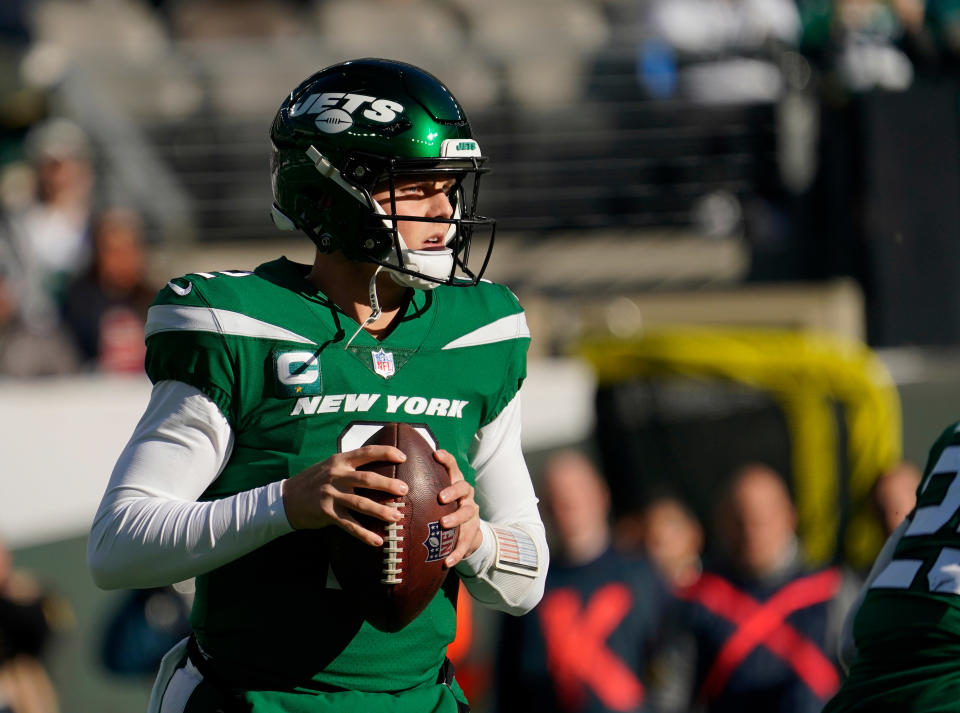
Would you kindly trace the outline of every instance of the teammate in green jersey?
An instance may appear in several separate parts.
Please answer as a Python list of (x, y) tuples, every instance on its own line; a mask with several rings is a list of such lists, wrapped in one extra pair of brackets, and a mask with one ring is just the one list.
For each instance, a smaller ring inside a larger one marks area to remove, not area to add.
[[(273, 215), (278, 228), (304, 231), (318, 247), (312, 266), (281, 258), (247, 271), (200, 272), (173, 279), (157, 298), (148, 316), (146, 369), (154, 385), (149, 405), (112, 474), (91, 531), (88, 554), (95, 581), (105, 588), (151, 587), (197, 578), (191, 636), (165, 656), (151, 699), (152, 712), (464, 711), (468, 705), (443, 654), (454, 635), (458, 579), (476, 600), (502, 611), (521, 615), (537, 605), (549, 559), (537, 502), (520, 448), (518, 391), (524, 378), (529, 334), (521, 307), (508, 289), (480, 279), (492, 244), (494, 223), (474, 210), (486, 161), (459, 104), (444, 85), (422, 69), (396, 62), (366, 58), (328, 67), (304, 81), (283, 102), (271, 127)], [(405, 485), (363, 469), (366, 462), (404, 459), (396, 448), (363, 445), (385, 421), (419, 423), (432, 436), (453, 482), (439, 497), (460, 506), (440, 526), (461, 528), (458, 543), (443, 561), (456, 572), (421, 615), (397, 634), (378, 632), (357, 614), (327, 565), (328, 528), (340, 528), (374, 547), (381, 539), (357, 521), (358, 512), (392, 523), (394, 511), (354, 492), (360, 486), (400, 495)], [(477, 249), (478, 237), (487, 236), (487, 251)]]
[(917, 505), (887, 540), (872, 569), (859, 598), (847, 618), (841, 657), (850, 673), (835, 696), (824, 709), (824, 713), (925, 713), (960, 710), (960, 513), (960, 422), (947, 428), (933, 446), (917, 493)]

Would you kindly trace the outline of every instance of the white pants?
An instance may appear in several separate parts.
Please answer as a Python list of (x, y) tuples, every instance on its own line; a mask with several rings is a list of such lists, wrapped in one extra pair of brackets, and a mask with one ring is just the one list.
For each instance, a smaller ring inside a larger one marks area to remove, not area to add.
[(187, 646), (188, 638), (184, 638), (166, 653), (161, 662), (148, 704), (147, 713), (182, 713), (190, 696), (203, 679), (202, 675), (187, 657)]

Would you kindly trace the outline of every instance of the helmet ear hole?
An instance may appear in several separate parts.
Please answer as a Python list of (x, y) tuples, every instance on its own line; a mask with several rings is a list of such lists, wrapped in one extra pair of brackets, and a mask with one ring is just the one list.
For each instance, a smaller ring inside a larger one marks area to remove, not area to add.
[(379, 229), (375, 228), (368, 228), (361, 233), (361, 248), (363, 252), (379, 260), (386, 256), (394, 247), (391, 233), (381, 226)]
[(356, 155), (347, 155), (340, 173), (346, 178), (354, 183), (371, 190), (380, 182), (384, 172), (382, 167), (374, 167), (375, 158), (369, 156), (362, 158)]
[(323, 211), (330, 207), (332, 199), (328, 191), (319, 186), (307, 184), (303, 186), (301, 190), (304, 197), (311, 202), (316, 210)]

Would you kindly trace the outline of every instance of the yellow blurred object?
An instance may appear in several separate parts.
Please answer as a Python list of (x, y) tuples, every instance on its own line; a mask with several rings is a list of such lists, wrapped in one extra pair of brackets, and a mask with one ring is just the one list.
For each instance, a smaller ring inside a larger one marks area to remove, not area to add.
[[(883, 542), (881, 532), (869, 500), (870, 487), (879, 475), (899, 461), (903, 447), (899, 395), (886, 367), (868, 347), (856, 340), (831, 335), (776, 329), (664, 327), (651, 329), (634, 339), (598, 338), (583, 342), (577, 351), (595, 368), (600, 386), (640, 379), (679, 377), (735, 382), (769, 393), (783, 411), (791, 440), (792, 482), (798, 515), (798, 527), (807, 559), (813, 564), (826, 563), (839, 556), (853, 567), (867, 567)], [(841, 493), (849, 502), (849, 515), (844, 529), (842, 551), (837, 553)], [(838, 457), (839, 431), (847, 433), (846, 474)], [(836, 407), (841, 407), (845, 424), (837, 424)]]

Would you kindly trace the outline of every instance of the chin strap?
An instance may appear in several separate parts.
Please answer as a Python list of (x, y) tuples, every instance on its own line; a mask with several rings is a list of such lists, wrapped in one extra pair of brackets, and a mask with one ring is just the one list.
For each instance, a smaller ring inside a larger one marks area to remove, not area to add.
[(369, 283), (368, 289), (371, 308), (372, 312), (364, 321), (353, 334), (344, 346), (345, 350), (349, 348), (352, 342), (361, 331), (368, 325), (376, 321), (382, 314), (382, 310), (378, 299), (376, 283), (380, 273), (384, 268), (378, 265)]

